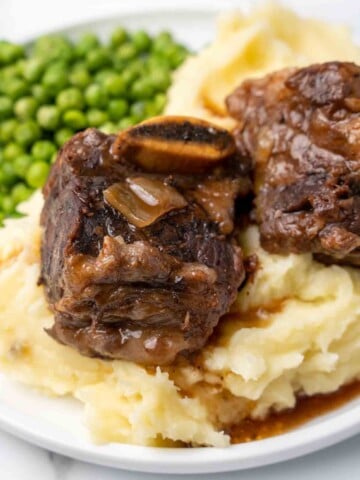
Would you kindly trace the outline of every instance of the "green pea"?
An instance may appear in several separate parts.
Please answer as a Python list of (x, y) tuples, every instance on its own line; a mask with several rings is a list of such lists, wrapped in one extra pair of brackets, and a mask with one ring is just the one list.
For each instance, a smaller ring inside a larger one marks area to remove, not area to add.
[(9, 186), (13, 185), (16, 182), (17, 178), (14, 168), (12, 164), (8, 162), (1, 164), (0, 173), (0, 182), (2, 185)]
[(24, 77), (23, 72), (24, 74), (24, 69), (26, 62), (25, 58), (20, 58), (22, 59), (17, 60), (15, 64), (14, 64), (16, 68), (17, 74), (20, 77)]
[(56, 68), (48, 68), (45, 72), (42, 78), (42, 82), (43, 86), (52, 91), (55, 95), (61, 91), (67, 84), (68, 81), (66, 72), (58, 67)]
[(140, 75), (145, 74), (146, 72), (146, 59), (141, 57), (138, 57), (138, 58), (132, 61), (128, 67), (128, 69), (135, 71)]
[(43, 105), (38, 109), (37, 114), (37, 120), (40, 126), (46, 130), (50, 130), (52, 131), (57, 129), (59, 125), (60, 121), (60, 114), (59, 110), (56, 106), (52, 105)]
[(151, 46), (152, 42), (150, 37), (148, 33), (142, 30), (139, 30), (133, 34), (131, 38), (132, 42), (135, 46), (138, 52), (145, 52), (149, 50)]
[(53, 143), (47, 140), (40, 140), (36, 142), (32, 145), (31, 152), (32, 155), (36, 161), (40, 160), (41, 161), (50, 161), (51, 157), (55, 153), (57, 149)]
[(1, 68), (0, 72), (2, 81), (4, 82), (0, 86), (1, 91), (5, 91), (7, 87), (7, 83), (11, 81), (16, 78), (17, 79), (19, 79), (19, 75), (17, 67), (15, 64), (13, 64), (8, 66)]
[(128, 40), (128, 36), (127, 32), (124, 28), (120, 27), (117, 27), (112, 33), (110, 39), (110, 45), (113, 47), (117, 47), (123, 44)]
[(24, 56), (24, 49), (22, 46), (10, 43), (11, 42), (8, 42), (4, 41), (0, 43), (0, 65), (6, 65), (10, 64), (14, 62), (18, 59)]
[(166, 94), (162, 93), (160, 93), (156, 95), (154, 101), (157, 109), (159, 113), (161, 113), (165, 107), (167, 99)]
[(4, 198), (3, 196), (1, 203), (1, 207), (3, 211), (5, 214), (9, 214), (12, 213), (15, 208), (15, 203), (11, 196), (5, 196)]
[(9, 97), (14, 101), (21, 97), (26, 95), (29, 89), (28, 85), (25, 81), (18, 78), (12, 78), (2, 82), (3, 83), (2, 87), (2, 91)]
[(11, 118), (13, 119), (6, 120), (0, 123), (0, 144), (6, 144), (10, 142), (13, 139), (15, 130), (16, 130), (18, 123), (15, 119)]
[(109, 53), (104, 47), (100, 47), (93, 50), (91, 50), (87, 53), (86, 58), (86, 64), (89, 70), (89, 71), (93, 72), (110, 64), (110, 60)]
[(124, 81), (127, 86), (131, 85), (134, 81), (147, 73), (144, 61), (138, 60), (133, 62), (127, 67), (127, 68), (123, 70), (121, 75), (122, 75)]
[(87, 70), (86, 63), (85, 59), (80, 59), (78, 60), (72, 64), (72, 71), (85, 70)]
[(13, 160), (13, 166), (15, 174), (22, 178), (24, 178), (27, 171), (29, 167), (33, 161), (33, 159), (30, 155), (26, 154), (22, 154), (18, 156)]
[(105, 80), (106, 79), (114, 75), (115, 74), (113, 69), (107, 68), (106, 69), (102, 69), (95, 73), (94, 79), (95, 83), (102, 84)]
[(147, 67), (150, 73), (154, 71), (162, 70), (169, 71), (171, 68), (171, 66), (166, 58), (158, 54), (152, 54), (147, 60)]
[(12, 114), (13, 104), (12, 100), (8, 97), (4, 96), (0, 96), (0, 120), (3, 120), (10, 117)]
[(161, 113), (161, 110), (159, 111), (158, 107), (155, 101), (153, 100), (148, 100), (145, 105), (145, 113), (146, 117), (153, 117)]
[(74, 52), (73, 51), (73, 47), (71, 43), (68, 39), (63, 36), (59, 35), (51, 35), (49, 36), (45, 36), (38, 38), (35, 43), (34, 50), (35, 56), (46, 62), (50, 62), (54, 60), (62, 60), (67, 62), (72, 60)]
[(18, 183), (12, 188), (11, 193), (11, 197), (14, 202), (16, 205), (27, 200), (31, 195), (32, 194), (32, 190), (23, 183)]
[(82, 34), (75, 46), (75, 52), (78, 57), (82, 57), (86, 56), (88, 52), (99, 46), (99, 41), (98, 37), (94, 34), (89, 32), (85, 32), (87, 33)]
[(89, 109), (86, 114), (87, 118), (88, 125), (91, 127), (98, 127), (104, 124), (108, 121), (108, 114), (105, 112), (101, 110), (97, 109)]
[(109, 101), (108, 110), (109, 116), (112, 121), (118, 121), (124, 117), (127, 113), (129, 109), (129, 106), (127, 101), (123, 99), (116, 99)]
[(65, 61), (61, 59), (57, 59), (59, 60), (54, 60), (50, 63), (48, 65), (46, 69), (47, 72), (59, 73), (64, 72), (68, 73), (69, 66), (68, 62)]
[(5, 147), (3, 151), (3, 157), (5, 161), (10, 162), (11, 162), (21, 155), (25, 153), (23, 147), (14, 142), (9, 142)]
[(153, 70), (149, 75), (148, 80), (151, 85), (157, 90), (155, 91), (164, 91), (170, 86), (171, 82), (171, 76), (169, 72), (165, 70), (161, 70), (160, 69), (156, 70)]
[(146, 115), (146, 107), (145, 102), (141, 101), (137, 101), (132, 104), (130, 108), (130, 115), (135, 123), (137, 123), (145, 119)]
[(38, 103), (33, 97), (27, 96), (28, 97), (23, 97), (17, 100), (14, 106), (14, 111), (17, 117), (21, 120), (33, 118), (35, 114), (38, 107)]
[(15, 140), (21, 145), (26, 148), (32, 144), (41, 137), (41, 131), (38, 125), (35, 121), (31, 120), (27, 120), (19, 124), (16, 129), (14, 135)]
[(66, 126), (77, 131), (82, 129), (86, 127), (87, 125), (87, 120), (85, 115), (82, 111), (78, 110), (69, 110), (64, 113), (63, 117), (63, 121)]
[(154, 88), (151, 82), (146, 78), (142, 79), (139, 79), (134, 82), (131, 88), (131, 94), (132, 98), (137, 99), (144, 99), (148, 98), (152, 96), (154, 92)]
[(74, 68), (70, 73), (69, 78), (70, 84), (76, 87), (83, 88), (87, 87), (91, 82), (91, 77), (89, 73), (86, 68)]
[(25, 79), (32, 83), (39, 81), (45, 69), (45, 65), (46, 65), (43, 61), (38, 58), (29, 58), (25, 63), (23, 67), (23, 75)]
[(115, 55), (114, 61), (128, 61), (136, 57), (137, 53), (136, 47), (131, 43), (125, 43), (122, 45), (116, 50)]
[(101, 108), (106, 106), (108, 99), (105, 91), (103, 87), (97, 84), (92, 84), (87, 87), (87, 88), (85, 92), (85, 100), (88, 106), (97, 108)]
[(43, 186), (47, 178), (49, 172), (50, 166), (46, 162), (38, 161), (32, 164), (31, 164), (26, 174), (26, 180), (29, 186), (35, 188), (39, 188)]
[(179, 46), (174, 44), (171, 44), (165, 47), (164, 47), (161, 53), (161, 54), (167, 61), (171, 67), (172, 69), (176, 68), (185, 60), (186, 56), (186, 50)]
[(129, 87), (133, 82), (139, 75), (138, 72), (133, 69), (132, 69), (129, 68), (122, 71), (122, 77), (127, 87)]
[(171, 54), (170, 62), (171, 66), (175, 69), (179, 67), (186, 59), (188, 57), (188, 53), (186, 49), (181, 47), (177, 47)]
[(130, 117), (125, 117), (118, 122), (118, 126), (120, 130), (124, 130), (131, 127), (135, 124), (133, 119)]
[(56, 98), (56, 103), (60, 111), (63, 111), (71, 109), (82, 109), (84, 105), (84, 101), (83, 96), (81, 92), (78, 88), (72, 87), (64, 90), (59, 93)]
[(122, 76), (118, 74), (113, 74), (104, 79), (103, 85), (106, 92), (110, 97), (117, 97), (121, 96), (125, 94), (127, 89), (127, 86)]
[(32, 86), (31, 91), (32, 95), (37, 101), (40, 105), (44, 104), (49, 103), (52, 98), (52, 95), (49, 89), (40, 84), (36, 84)]
[(56, 131), (55, 136), (55, 140), (57, 145), (60, 147), (64, 144), (73, 136), (74, 132), (72, 129), (65, 127)]
[(157, 53), (162, 53), (169, 45), (173, 44), (173, 40), (172, 36), (169, 32), (165, 31), (158, 33), (153, 42), (153, 51)]

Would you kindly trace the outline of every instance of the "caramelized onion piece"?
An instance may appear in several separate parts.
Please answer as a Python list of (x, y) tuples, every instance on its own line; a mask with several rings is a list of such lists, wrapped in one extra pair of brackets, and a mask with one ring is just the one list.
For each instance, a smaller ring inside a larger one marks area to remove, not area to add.
[(234, 227), (234, 215), (235, 199), (240, 192), (247, 189), (247, 185), (241, 179), (231, 179), (227, 178), (222, 180), (207, 180), (204, 182), (199, 184), (192, 194), (199, 205), (200, 204), (208, 214), (211, 219), (218, 224), (220, 232), (227, 235), (233, 231)]
[(235, 144), (232, 135), (226, 130), (205, 121), (190, 117), (170, 116), (163, 116), (148, 120), (119, 134), (113, 145), (113, 152), (126, 160), (134, 162), (148, 172), (167, 173), (195, 173), (202, 172), (216, 165), (235, 152)]
[(187, 204), (187, 201), (177, 190), (157, 179), (140, 177), (128, 178), (124, 181), (112, 185), (104, 191), (104, 198), (109, 204), (127, 218), (130, 223), (140, 228), (146, 227), (154, 222), (160, 217), (171, 210), (184, 208)]

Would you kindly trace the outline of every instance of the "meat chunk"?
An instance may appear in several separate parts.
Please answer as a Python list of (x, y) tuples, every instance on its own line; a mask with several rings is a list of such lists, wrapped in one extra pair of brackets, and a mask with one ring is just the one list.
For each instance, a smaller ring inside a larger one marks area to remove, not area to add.
[[(78, 349), (83, 355), (130, 360), (144, 364), (158, 365), (171, 363), (179, 353), (187, 354), (201, 348), (206, 342), (220, 318), (229, 309), (244, 278), (244, 270), (241, 251), (233, 239), (234, 200), (249, 190), (249, 180), (244, 177), (236, 157), (234, 141), (230, 134), (206, 124), (201, 125), (186, 119), (159, 119), (154, 122), (136, 127), (116, 137), (108, 136), (92, 128), (75, 135), (61, 150), (44, 189), (45, 201), (41, 221), (44, 228), (42, 243), (42, 279), (49, 304), (55, 315), (55, 323), (48, 333), (60, 342)], [(195, 162), (204, 167), (200, 172), (186, 174), (183, 169), (190, 151)], [(160, 135), (170, 124), (177, 124), (177, 128), (165, 138)], [(179, 157), (176, 141), (182, 146), (183, 158)], [(147, 168), (150, 161), (157, 174)], [(217, 202), (221, 205), (220, 213), (216, 214)], [(199, 149), (205, 153), (201, 160)], [(210, 159), (207, 147), (213, 152)]]
[(260, 226), (261, 244), (267, 250), (274, 253), (303, 252), (313, 252), (319, 260), (360, 265), (360, 67), (350, 63), (331, 62), (300, 69), (289, 69), (273, 73), (261, 79), (245, 81), (227, 100), (228, 111), (240, 122), (234, 133), (238, 149), (244, 156), (249, 155), (254, 163), (257, 220)]

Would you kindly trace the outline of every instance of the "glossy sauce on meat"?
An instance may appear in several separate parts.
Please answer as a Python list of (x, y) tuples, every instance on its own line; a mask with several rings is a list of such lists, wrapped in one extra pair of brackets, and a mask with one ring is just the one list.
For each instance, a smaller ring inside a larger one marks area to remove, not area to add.
[(360, 67), (352, 63), (331, 62), (298, 69), (288, 69), (273, 73), (261, 79), (247, 80), (226, 99), (230, 114), (239, 121), (234, 133), (239, 152), (253, 160), (256, 200), (256, 214), (260, 229), (262, 247), (270, 252), (285, 254), (290, 253), (313, 252), (321, 261), (360, 265)]
[[(234, 241), (234, 201), (249, 191), (249, 182), (235, 153), (234, 142), (230, 133), (194, 119), (167, 118), (154, 121), (161, 126), (168, 123), (178, 124), (165, 139), (158, 136), (154, 124), (136, 127), (116, 137), (103, 134), (93, 129), (75, 135), (61, 150), (44, 190), (45, 202), (41, 220), (44, 230), (42, 245), (42, 280), (50, 306), (54, 312), (55, 322), (49, 333), (60, 342), (78, 349), (83, 355), (125, 359), (148, 365), (170, 364), (179, 353), (187, 354), (202, 348), (222, 315), (227, 312), (245, 276), (241, 249)], [(223, 184), (231, 185), (227, 197), (223, 196)]]

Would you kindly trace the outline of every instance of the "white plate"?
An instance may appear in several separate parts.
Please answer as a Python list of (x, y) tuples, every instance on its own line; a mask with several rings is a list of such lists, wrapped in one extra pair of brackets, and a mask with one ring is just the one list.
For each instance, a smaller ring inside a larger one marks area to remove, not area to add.
[[(90, 442), (86, 429), (82, 424), (82, 409), (79, 403), (71, 399), (58, 399), (45, 397), (23, 386), (12, 383), (0, 374), (0, 427), (7, 431), (44, 448), (84, 461), (114, 467), (145, 472), (164, 473), (202, 473), (227, 471), (265, 465), (300, 456), (331, 445), (360, 432), (360, 399), (353, 402), (340, 409), (303, 426), (289, 433), (269, 439), (230, 447), (225, 449), (214, 448), (174, 449), (159, 449), (118, 444), (98, 446)], [(214, 31), (214, 9), (211, 5), (195, 10), (194, 7), (182, 10), (161, 6), (160, 1), (155, 5), (146, 4), (140, 13), (131, 13), (131, 8), (127, 1), (126, 10), (124, 5), (118, 6), (123, 15), (113, 16), (109, 19), (80, 25), (62, 30), (73, 36), (90, 28), (95, 30), (103, 37), (116, 25), (122, 23), (131, 29), (142, 28), (152, 31), (157, 31), (164, 28), (171, 29), (178, 38), (194, 48), (198, 48), (211, 39)], [(358, 6), (349, 1), (344, 9), (344, 0), (336, 1), (317, 1), (315, 10), (313, 1), (295, 0), (290, 3), (305, 13), (333, 19), (338, 18), (351, 24), (356, 17)]]

